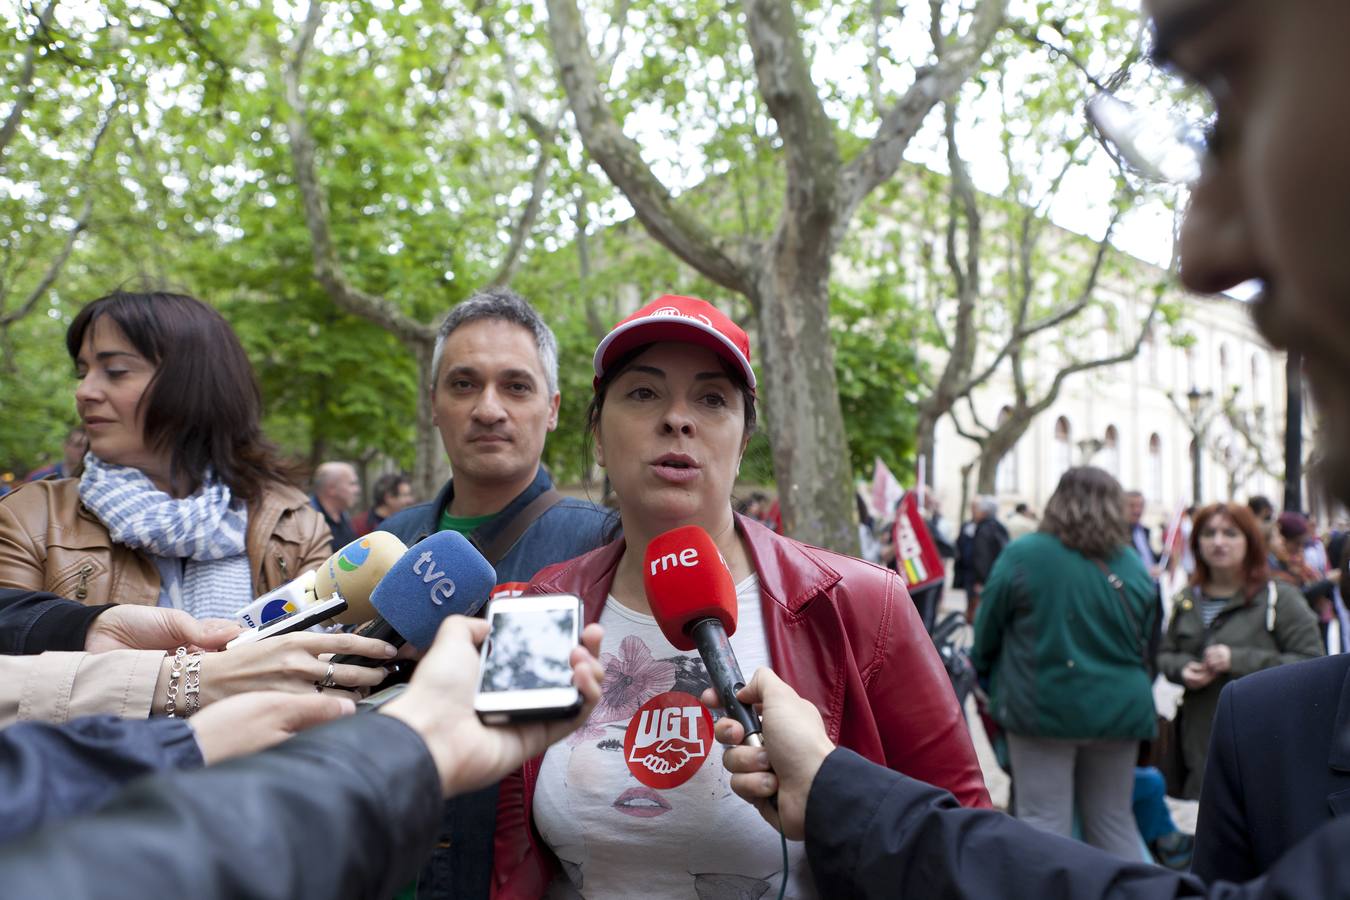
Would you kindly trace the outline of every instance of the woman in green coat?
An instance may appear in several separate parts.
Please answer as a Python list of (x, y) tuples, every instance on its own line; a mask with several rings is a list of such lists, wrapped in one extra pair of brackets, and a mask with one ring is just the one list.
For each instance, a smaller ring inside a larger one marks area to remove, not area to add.
[(1139, 740), (1154, 736), (1156, 724), (1145, 646), (1154, 626), (1157, 604), (1153, 582), (1130, 543), (1121, 488), (1113, 477), (1099, 468), (1083, 467), (1067, 471), (1047, 504), (1040, 531), (1015, 540), (1002, 551), (985, 586), (975, 624), (974, 662), (979, 673), (990, 677), (991, 713), (1007, 733), (1014, 780), (1016, 816), (1043, 829), (1070, 837), (1075, 806), (1080, 811), (1083, 837), (1088, 843), (1127, 858), (1139, 858), (1139, 839), (1131, 803)]
[(1185, 687), (1177, 730), (1185, 769), (1184, 798), (1199, 799), (1213, 719), (1222, 687), (1230, 681), (1259, 670), (1323, 655), (1316, 617), (1297, 587), (1272, 581), (1265, 544), (1257, 521), (1245, 505), (1224, 503), (1207, 506), (1197, 514), (1190, 539), (1196, 565), (1190, 585), (1174, 597), (1171, 618), (1158, 655), (1158, 669), (1168, 679)]

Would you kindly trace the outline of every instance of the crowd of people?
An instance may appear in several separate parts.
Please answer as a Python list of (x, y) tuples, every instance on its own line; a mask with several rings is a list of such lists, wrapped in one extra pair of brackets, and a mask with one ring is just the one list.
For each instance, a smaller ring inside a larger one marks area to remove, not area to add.
[[(62, 463), (0, 500), (0, 737), (0, 884), (14, 896), (415, 897), (796, 896), (1344, 897), (1350, 894), (1350, 664), (1339, 592), (1346, 539), (1321, 542), (1300, 512), (1224, 501), (1193, 510), (1158, 553), (1141, 521), (1142, 499), (1091, 466), (1066, 471), (1039, 519), (1023, 508), (1002, 522), (992, 498), (978, 498), (958, 535), (929, 520), (957, 556), (974, 631), (973, 666), (986, 678), (990, 716), (1006, 736), (1015, 817), (992, 810), (965, 718), (921, 617), (896, 570), (802, 544), (732, 507), (737, 468), (757, 422), (758, 387), (747, 334), (709, 302), (664, 295), (615, 325), (595, 347), (588, 425), (607, 489), (601, 503), (561, 496), (539, 458), (560, 409), (557, 344), (546, 322), (517, 294), (494, 287), (453, 308), (442, 322), (426, 386), (453, 477), (420, 505), (399, 477), (381, 482), (365, 515), (352, 519), (360, 479), (345, 462), (318, 467), (311, 496), (262, 432), (259, 386), (231, 326), (207, 304), (182, 294), (115, 292), (86, 304), (66, 333), (82, 430), (68, 434)], [(1350, 503), (1350, 412), (1343, 401), (1350, 337), (1338, 298), (1350, 297), (1338, 190), (1350, 141), (1341, 116), (1345, 5), (1314, 0), (1278, 4), (1149, 0), (1155, 57), (1209, 90), (1220, 112), (1182, 231), (1182, 281), (1195, 290), (1220, 291), (1249, 276), (1267, 281), (1257, 321), (1273, 342), (1301, 352), (1327, 423), (1326, 471), (1333, 491)], [(414, 543), (439, 531), (458, 531), (496, 570), (495, 594), (577, 594), (586, 624), (568, 661), (583, 704), (568, 720), (485, 726), (471, 708), (484, 621), (450, 615), (408, 679), (357, 714), (355, 700), (386, 681), (396, 646), (348, 631), (303, 632), (229, 648), (238, 608), (310, 571), (366, 526)], [(667, 641), (645, 597), (642, 551), (660, 533), (692, 524), (710, 535), (735, 584), (734, 654), (753, 676), (738, 698), (761, 709), (762, 741), (726, 715), (699, 656)], [(1143, 845), (1168, 863), (1147, 784), (1166, 731), (1180, 770), (1165, 773), (1200, 804), (1191, 874), (1146, 863)], [(1150, 689), (1155, 670), (1183, 687), (1182, 713), (1160, 732)], [(1158, 581), (1175, 564), (1187, 572), (1185, 589), (1164, 599)]]

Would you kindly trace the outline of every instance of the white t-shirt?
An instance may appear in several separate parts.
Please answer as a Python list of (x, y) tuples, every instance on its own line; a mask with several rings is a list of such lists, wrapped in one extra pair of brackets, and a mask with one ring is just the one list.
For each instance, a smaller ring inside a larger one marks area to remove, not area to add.
[[(705, 900), (776, 897), (782, 874), (781, 838), (752, 807), (733, 793), (711, 730), (712, 719), (696, 701), (710, 683), (697, 651), (678, 651), (665, 639), (654, 618), (626, 608), (610, 596), (598, 620), (606, 628), (600, 656), (605, 672), (601, 701), (584, 727), (546, 752), (533, 799), (534, 824), (562, 863), (563, 873), (550, 888), (549, 897), (695, 897)], [(738, 621), (731, 643), (745, 678), (769, 661), (763, 629), (758, 578), (754, 574), (737, 585)], [(788, 898), (814, 898), (816, 894), (801, 842), (788, 841)]]

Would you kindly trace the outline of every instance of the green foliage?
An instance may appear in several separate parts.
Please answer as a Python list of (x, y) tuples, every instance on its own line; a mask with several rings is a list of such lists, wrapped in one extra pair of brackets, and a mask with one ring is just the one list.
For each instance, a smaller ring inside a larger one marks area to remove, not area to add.
[(921, 384), (922, 362), (918, 359), (914, 308), (903, 301), (903, 274), (876, 278), (860, 290), (836, 283), (831, 292), (831, 323), (835, 344), (835, 365), (854, 473), (867, 473), (879, 455), (893, 471), (903, 471), (911, 466), (915, 442), (916, 404)]
[[(93, 8), (59, 7), (53, 41), (42, 44), (34, 101), (4, 159), (0, 190), (0, 315), (33, 290), (87, 199), (94, 212), (61, 276), (34, 312), (0, 335), (0, 469), (26, 470), (52, 458), (74, 413), (62, 334), (78, 305), (117, 286), (169, 284), (218, 305), (241, 336), (264, 388), (268, 434), (299, 458), (384, 456), (408, 468), (420, 377), (406, 348), (376, 326), (340, 313), (317, 281), (291, 153), (282, 71), (303, 10), (245, 0), (186, 0), (168, 8), (148, 0), (109, 0)], [(583, 415), (591, 394), (591, 353), (602, 332), (638, 304), (668, 291), (707, 297), (755, 331), (749, 303), (702, 279), (649, 239), (561, 119), (557, 140), (543, 147), (523, 112), (548, 125), (561, 105), (543, 18), (533, 5), (500, 1), (397, 4), (334, 0), (305, 65), (304, 92), (339, 261), (350, 284), (388, 300), (417, 321), (431, 322), (495, 274), (529, 194), (530, 177), (541, 152), (549, 154), (547, 187), (512, 285), (543, 311), (559, 336), (563, 408), (545, 460), (564, 482), (584, 478), (589, 458)], [(616, 111), (641, 126), (644, 151), (688, 209), (724, 240), (762, 245), (773, 234), (784, 199), (779, 137), (756, 86), (741, 4), (723, 0), (592, 3), (588, 23), (624, 9), (625, 26), (592, 27), (592, 43), (609, 66)], [(926, 371), (917, 348), (941, 345), (930, 306), (948, 293), (940, 237), (947, 206), (945, 178), (911, 165), (861, 208), (830, 285), (835, 361), (855, 472), (869, 471), (874, 455), (901, 472), (913, 454), (914, 407)], [(795, 5), (845, 160), (860, 151), (877, 112), (858, 64), (873, 51), (871, 6), (810, 2)], [(1063, 64), (1033, 71), (1016, 92), (1020, 121), (1009, 126), (1009, 140), (1048, 148), (1033, 155), (1049, 171), (1076, 149), (1067, 134), (1084, 90)], [(1093, 47), (1093, 65), (1129, 48), (1121, 0), (1042, 5), (1040, 33), (1068, 47)], [(882, 102), (891, 102), (932, 55), (922, 38), (927, 13), (917, 4), (914, 16), (887, 16), (877, 29)], [(7, 110), (33, 12), (0, 12), (0, 65), (0, 108)], [(1047, 251), (1034, 261), (1048, 275), (1037, 310), (1049, 309), (1073, 292), (1078, 264)], [(1017, 204), (1041, 182), (1030, 171), (988, 202), (994, 256)], [(993, 96), (1004, 68), (1029, 52), (1010, 32), (964, 98)], [(745, 454), (743, 481), (772, 484), (771, 454), (763, 428)], [(106, 115), (114, 116), (97, 154), (86, 165), (95, 133)], [(1005, 296), (1012, 284), (992, 266), (991, 281)], [(995, 329), (999, 314), (988, 312), (980, 327)]]

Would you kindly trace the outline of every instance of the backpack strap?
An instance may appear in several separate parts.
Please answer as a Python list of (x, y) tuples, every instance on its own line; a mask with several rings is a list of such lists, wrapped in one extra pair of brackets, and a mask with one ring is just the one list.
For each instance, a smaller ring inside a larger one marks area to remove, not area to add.
[(483, 555), (491, 565), (496, 566), (522, 536), (529, 527), (551, 508), (564, 498), (555, 488), (550, 488), (540, 494), (516, 514), (491, 542), (479, 548)]
[(1117, 594), (1120, 600), (1132, 630), (1139, 633), (1141, 659), (1147, 671), (1149, 667), (1148, 652), (1148, 639), (1140, 625), (1137, 617), (1131, 607), (1125, 593), (1122, 579), (1108, 567), (1104, 561), (1098, 558), (1091, 559), (1101, 571)]

